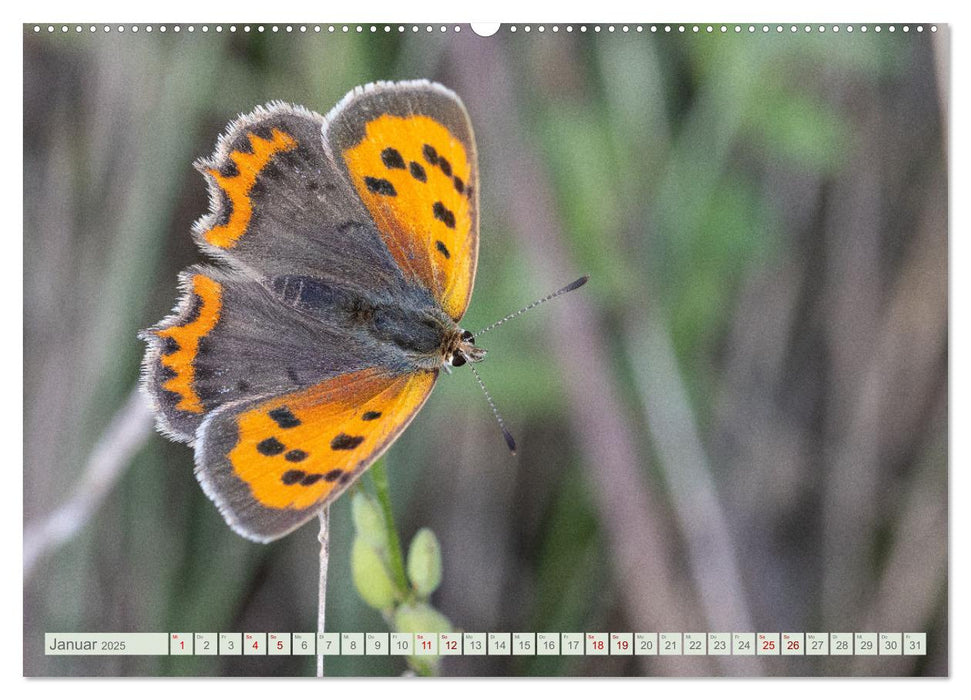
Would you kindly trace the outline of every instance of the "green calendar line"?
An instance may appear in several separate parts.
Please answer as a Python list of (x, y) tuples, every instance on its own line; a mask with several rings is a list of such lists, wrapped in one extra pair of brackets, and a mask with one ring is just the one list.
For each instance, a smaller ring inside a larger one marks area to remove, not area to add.
[(711, 633), (697, 632), (625, 633), (539, 632), (442, 633), (336, 632), (319, 634), (310, 632), (173, 632), (169, 633), (45, 633), (45, 654), (69, 656), (163, 655), (180, 656), (218, 655), (433, 656), (516, 656), (549, 655), (606, 656), (635, 655), (733, 656), (876, 656), (926, 655), (926, 633), (874, 632), (760, 632)]

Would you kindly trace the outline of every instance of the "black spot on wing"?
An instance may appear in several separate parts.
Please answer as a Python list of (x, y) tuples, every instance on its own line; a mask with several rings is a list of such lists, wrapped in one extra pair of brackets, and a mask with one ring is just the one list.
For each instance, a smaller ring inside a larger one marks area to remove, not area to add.
[(399, 151), (391, 147), (388, 147), (383, 150), (381, 154), (382, 161), (387, 168), (392, 169), (405, 169), (405, 162)]
[(441, 221), (449, 228), (454, 229), (456, 224), (455, 216), (453, 212), (444, 206), (443, 202), (436, 202), (433, 206), (433, 217)]
[(409, 165), (410, 172), (413, 178), (421, 182), (427, 182), (427, 175), (423, 166), (413, 160)]
[(450, 253), (447, 247), (442, 241), (438, 240), (436, 243), (436, 248), (446, 259), (450, 259)]
[(307, 473), (301, 470), (289, 470), (281, 476), (281, 481), (286, 485), (294, 485), (309, 486), (315, 483), (321, 479), (325, 478), (323, 474), (315, 473)]
[(265, 456), (274, 456), (283, 452), (286, 448), (281, 442), (274, 437), (270, 437), (258, 443), (256, 448), (259, 453)]
[(170, 336), (161, 336), (161, 342), (160, 351), (162, 355), (170, 355), (176, 352), (180, 349), (180, 345), (175, 339)]
[(271, 410), (268, 414), (271, 419), (275, 421), (280, 428), (291, 428), (299, 426), (301, 422), (292, 412), (288, 407), (282, 406)]
[(332, 439), (331, 444), (332, 450), (351, 450), (355, 448), (363, 442), (365, 436), (351, 436), (344, 433), (340, 433)]
[(397, 193), (392, 183), (386, 179), (380, 178), (376, 178), (369, 176), (364, 177), (366, 187), (373, 193), (385, 196), (396, 196)]
[(362, 420), (367, 421), (371, 421), (376, 419), (380, 417), (382, 413), (378, 411), (367, 411), (361, 416)]
[(250, 132), (241, 134), (240, 137), (235, 140), (230, 150), (230, 151), (235, 152), (249, 154), (253, 154), (253, 147), (249, 137), (249, 133), (257, 133), (255, 129)]
[(223, 178), (239, 177), (239, 172), (237, 164), (232, 159), (228, 159), (218, 167), (218, 171)]
[(251, 129), (251, 132), (258, 137), (264, 140), (273, 140), (272, 127), (265, 125), (260, 125), (262, 126), (257, 126)]
[(306, 476), (304, 471), (299, 470), (290, 470), (281, 475), (281, 481), (286, 485), (292, 485), (298, 483)]

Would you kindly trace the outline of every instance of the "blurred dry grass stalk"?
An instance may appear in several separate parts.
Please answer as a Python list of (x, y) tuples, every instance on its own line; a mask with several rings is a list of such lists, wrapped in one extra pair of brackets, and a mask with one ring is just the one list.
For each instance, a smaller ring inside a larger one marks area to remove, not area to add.
[[(436, 605), (465, 630), (928, 631), (928, 657), (822, 658), (609, 657), (455, 658), (442, 666), (445, 674), (947, 674), (947, 79), (947, 29), (936, 36), (767, 37), (501, 36), (487, 42), (464, 33), (424, 37), (31, 37), (25, 40), (25, 464), (25, 646), (27, 674), (297, 674), (313, 672), (300, 658), (57, 661), (27, 652), (49, 630), (302, 630), (315, 608), (314, 534), (307, 529), (268, 549), (247, 544), (227, 530), (193, 481), (190, 450), (153, 438), (139, 450), (139, 409), (126, 409), (142, 350), (134, 335), (172, 305), (176, 271), (199, 258), (186, 232), (205, 207), (203, 184), (190, 168), (230, 116), (276, 97), (324, 111), (351, 86), (373, 79), (423, 76), (441, 80), (464, 97), (477, 128), (483, 178), (482, 261), (469, 325), (475, 328), (583, 271), (593, 275), (586, 289), (495, 336), (486, 379), (525, 448), (512, 468), (472, 382), (446, 381), (388, 458), (401, 525), (428, 524), (440, 535), (448, 574)], [(339, 502), (331, 519), (329, 628), (347, 630), (383, 628), (347, 588), (348, 516)], [(39, 561), (31, 532), (62, 505), (82, 502), (92, 520), (72, 522), (73, 544)], [(328, 662), (330, 674), (400, 673), (394, 663), (341, 657)], [(107, 451), (120, 479), (110, 494), (85, 469)], [(117, 432), (112, 417), (131, 410), (134, 430)]]

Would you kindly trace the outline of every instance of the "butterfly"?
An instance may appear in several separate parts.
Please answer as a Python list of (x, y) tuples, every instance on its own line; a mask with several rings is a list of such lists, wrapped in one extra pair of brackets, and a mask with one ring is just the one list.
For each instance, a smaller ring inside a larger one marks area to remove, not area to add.
[(483, 359), (472, 334), (458, 326), (471, 297), (478, 256), (478, 173), (475, 140), (467, 112), (458, 96), (439, 84), (422, 80), (394, 83), (378, 82), (353, 89), (325, 117), (299, 106), (275, 101), (231, 122), (211, 157), (195, 163), (208, 183), (210, 208), (192, 229), (198, 246), (222, 264), (193, 266), (180, 274), (181, 299), (171, 315), (139, 335), (148, 343), (143, 364), (143, 387), (151, 398), (161, 433), (193, 446), (198, 480), (234, 531), (254, 541), (270, 542), (298, 528), (346, 490), (401, 434), (425, 402), (441, 370)]

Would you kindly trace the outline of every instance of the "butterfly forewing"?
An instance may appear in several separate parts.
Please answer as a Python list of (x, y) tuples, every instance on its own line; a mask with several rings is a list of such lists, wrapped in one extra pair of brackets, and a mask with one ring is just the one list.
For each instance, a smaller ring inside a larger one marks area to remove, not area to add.
[(195, 237), (203, 249), (262, 280), (285, 275), (311, 277), (362, 290), (392, 289), (401, 276), (369, 214), (343, 172), (337, 169), (327, 154), (322, 141), (323, 116), (285, 103), (272, 103), (232, 122), (212, 156), (195, 164), (208, 180), (210, 195), (210, 213), (195, 223)]
[(428, 288), (453, 320), (459, 320), (467, 308), (474, 280), (478, 248), (478, 178), (475, 142), (467, 113), (454, 93), (421, 80), (412, 83), (378, 84), (351, 92), (327, 118), (325, 133), (335, 160), (342, 163), (352, 184), (374, 220), (392, 257), (408, 278), (415, 279)]

